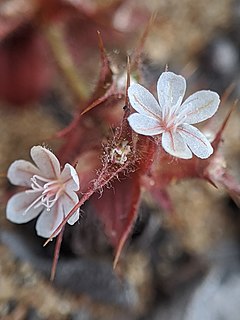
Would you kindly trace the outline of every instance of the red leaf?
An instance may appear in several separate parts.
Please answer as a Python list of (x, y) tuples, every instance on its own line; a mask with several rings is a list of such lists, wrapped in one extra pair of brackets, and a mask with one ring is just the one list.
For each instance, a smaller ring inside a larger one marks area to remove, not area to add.
[(92, 149), (82, 153), (80, 157), (76, 159), (77, 164), (76, 169), (78, 173), (79, 171), (81, 192), (84, 193), (89, 188), (90, 182), (96, 179), (96, 172), (101, 166), (101, 159), (99, 155), (99, 150), (94, 150)]
[(114, 266), (115, 267), (117, 263), (123, 247), (131, 231), (137, 215), (138, 207), (140, 196), (140, 192), (139, 173), (135, 172), (129, 177), (124, 177), (120, 180), (113, 183), (112, 187), (104, 190), (103, 194), (99, 200), (96, 196), (94, 200), (94, 205), (97, 211), (97, 215), (100, 219), (104, 225), (105, 231), (106, 234), (115, 249), (115, 253)]

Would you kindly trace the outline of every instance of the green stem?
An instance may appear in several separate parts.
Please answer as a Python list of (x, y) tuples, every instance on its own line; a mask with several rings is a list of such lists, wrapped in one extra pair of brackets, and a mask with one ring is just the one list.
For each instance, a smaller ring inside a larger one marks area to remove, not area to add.
[(64, 76), (69, 86), (77, 100), (83, 100), (87, 99), (88, 95), (88, 91), (86, 86), (80, 77), (72, 58), (72, 57), (67, 47), (66, 42), (64, 38), (64, 34), (61, 25), (54, 24), (56, 25), (51, 24), (53, 25), (49, 25), (44, 29), (47, 41), (50, 46), (52, 53), (57, 64)]

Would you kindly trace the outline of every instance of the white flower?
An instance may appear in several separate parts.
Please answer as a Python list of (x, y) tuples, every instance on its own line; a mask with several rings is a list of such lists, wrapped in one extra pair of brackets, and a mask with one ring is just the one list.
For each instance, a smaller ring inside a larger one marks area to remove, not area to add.
[(128, 97), (133, 108), (138, 112), (129, 116), (128, 120), (130, 125), (134, 131), (140, 134), (150, 136), (162, 134), (162, 146), (164, 150), (174, 156), (185, 159), (191, 159), (193, 153), (198, 157), (203, 159), (207, 158), (213, 153), (213, 149), (210, 143), (204, 135), (196, 128), (191, 125), (205, 120), (213, 116), (217, 110), (220, 102), (218, 94), (214, 92), (206, 90), (199, 91), (190, 96), (182, 103), (183, 98), (186, 90), (186, 82), (184, 78), (171, 72), (163, 72), (159, 78), (157, 84), (158, 102), (155, 98), (146, 88), (138, 84), (132, 84), (128, 90)]
[[(18, 160), (12, 163), (8, 170), (7, 176), (12, 184), (27, 187), (28, 190), (18, 193), (9, 199), (6, 210), (7, 219), (15, 223), (19, 224), (28, 222), (36, 217), (40, 214), (36, 224), (37, 235), (47, 238), (51, 235), (78, 201), (78, 197), (75, 191), (79, 190), (79, 180), (77, 172), (70, 164), (66, 164), (62, 172), (61, 171), (59, 162), (55, 155), (47, 149), (40, 146), (34, 146), (31, 150), (31, 156), (36, 165), (24, 160)], [(69, 224), (74, 224), (79, 218), (79, 209), (74, 214), (68, 221)]]

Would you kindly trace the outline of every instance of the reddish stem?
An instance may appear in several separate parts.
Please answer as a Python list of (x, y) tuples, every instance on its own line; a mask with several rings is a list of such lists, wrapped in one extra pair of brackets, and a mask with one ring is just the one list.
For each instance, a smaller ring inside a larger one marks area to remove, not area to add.
[(129, 163), (127, 161), (126, 164), (118, 169), (113, 173), (106, 179), (104, 179), (103, 175), (103, 171), (100, 175), (97, 181), (98, 181), (97, 187), (95, 183), (93, 187), (92, 187), (84, 194), (80, 200), (72, 209), (63, 220), (49, 238), (44, 244), (43, 246), (46, 246), (61, 230), (74, 213), (75, 212), (93, 195), (96, 191), (102, 188), (109, 183), (109, 181), (115, 178), (119, 173), (123, 171), (128, 167)]
[(64, 230), (64, 226), (58, 236), (57, 241), (54, 252), (54, 257), (52, 266), (51, 271), (51, 273), (50, 280), (53, 281), (55, 277), (57, 265), (59, 257), (60, 250), (63, 237)]

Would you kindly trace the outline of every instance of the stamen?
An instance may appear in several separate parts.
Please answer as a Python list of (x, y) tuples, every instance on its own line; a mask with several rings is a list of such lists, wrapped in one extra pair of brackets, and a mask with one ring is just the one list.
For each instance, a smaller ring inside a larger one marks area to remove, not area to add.
[(33, 180), (36, 181), (36, 179), (37, 179), (43, 182), (50, 182), (53, 180), (49, 179), (48, 179), (38, 175), (34, 175), (31, 179), (33, 182)]
[(33, 206), (35, 209), (43, 205), (47, 208), (47, 211), (51, 211), (50, 210), (54, 205), (59, 198), (60, 197), (65, 185), (62, 181), (58, 180), (52, 180), (36, 175), (34, 175), (31, 179), (32, 182), (31, 187), (33, 189), (25, 191), (27, 193), (40, 193), (40, 197), (39, 195), (28, 207), (25, 211), (25, 215)]
[(42, 195), (38, 196), (40, 197), (36, 197), (38, 198), (34, 200), (27, 208), (24, 213), (25, 215), (32, 207), (36, 208), (36, 206), (33, 206), (40, 201), (42, 197)]

